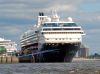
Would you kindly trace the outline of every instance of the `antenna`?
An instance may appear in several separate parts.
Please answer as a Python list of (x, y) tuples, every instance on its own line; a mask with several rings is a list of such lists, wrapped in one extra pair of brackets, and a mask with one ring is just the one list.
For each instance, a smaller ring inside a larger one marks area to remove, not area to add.
[(60, 17), (58, 16), (56, 10), (53, 10), (52, 13), (51, 21), (56, 22), (58, 22)]
[(52, 14), (53, 16), (57, 16), (57, 11), (56, 10), (52, 10)]

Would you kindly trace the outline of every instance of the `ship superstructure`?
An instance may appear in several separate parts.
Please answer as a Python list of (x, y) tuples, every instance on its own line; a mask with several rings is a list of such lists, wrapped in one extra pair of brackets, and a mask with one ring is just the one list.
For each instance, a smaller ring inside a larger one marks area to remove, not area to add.
[(3, 38), (0, 38), (0, 47), (1, 49), (4, 48), (6, 49), (6, 54), (8, 55), (18, 50), (17, 49), (16, 47), (18, 45), (16, 43), (11, 41), (12, 40), (7, 40)]
[(35, 61), (38, 62), (61, 62), (65, 61), (68, 62), (72, 61), (72, 59), (75, 55), (77, 51), (80, 47), (80, 45), (82, 41), (82, 35), (84, 35), (84, 31), (82, 30), (81, 26), (79, 26), (74, 22), (73, 21), (71, 17), (68, 17), (68, 21), (61, 21), (60, 17), (58, 16), (56, 12), (54, 12), (52, 16), (45, 16), (43, 12), (41, 12), (40, 14), (39, 12), (38, 20), (37, 24), (31, 29), (24, 33), (21, 37), (21, 48), (23, 53), (26, 50), (30, 51), (27, 53), (32, 54), (33, 54), (34, 58), (35, 56)]

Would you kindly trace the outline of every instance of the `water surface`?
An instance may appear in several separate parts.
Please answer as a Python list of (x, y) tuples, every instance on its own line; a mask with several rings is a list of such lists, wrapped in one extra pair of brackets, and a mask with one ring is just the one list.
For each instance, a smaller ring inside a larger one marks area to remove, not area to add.
[(87, 60), (89, 61), (75, 61), (71, 63), (26, 63), (12, 64), (0, 64), (0, 74), (100, 74), (100, 61), (91, 61)]

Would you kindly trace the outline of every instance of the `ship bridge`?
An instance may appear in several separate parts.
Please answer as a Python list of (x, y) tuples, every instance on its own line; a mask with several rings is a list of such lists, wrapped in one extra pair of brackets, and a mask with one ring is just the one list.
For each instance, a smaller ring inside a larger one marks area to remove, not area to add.
[(46, 42), (49, 43), (49, 42), (52, 43), (72, 43), (81, 42), (82, 40), (81, 35), (84, 35), (84, 33), (80, 25), (79, 27), (76, 23), (72, 22), (47, 22), (43, 24), (42, 31), (41, 31), (43, 35), (42, 37), (44, 37)]
[(76, 23), (69, 22), (71, 23), (66, 22), (62, 23), (63, 22), (57, 23), (58, 22), (55, 22), (51, 23), (44, 23), (43, 26), (42, 30), (44, 31), (55, 30), (53, 31), (58, 30), (81, 30), (81, 27), (76, 25)]

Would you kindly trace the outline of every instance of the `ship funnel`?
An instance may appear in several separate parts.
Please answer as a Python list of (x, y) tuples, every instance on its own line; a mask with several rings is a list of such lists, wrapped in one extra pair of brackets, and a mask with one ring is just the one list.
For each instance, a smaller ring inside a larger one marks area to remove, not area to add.
[(38, 21), (38, 26), (39, 26), (45, 22), (47, 17), (48, 16), (45, 16), (43, 12), (39, 12)]
[(39, 12), (39, 16), (44, 16), (44, 13), (43, 12)]

